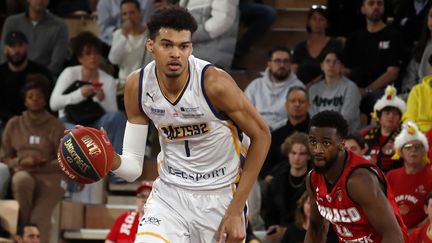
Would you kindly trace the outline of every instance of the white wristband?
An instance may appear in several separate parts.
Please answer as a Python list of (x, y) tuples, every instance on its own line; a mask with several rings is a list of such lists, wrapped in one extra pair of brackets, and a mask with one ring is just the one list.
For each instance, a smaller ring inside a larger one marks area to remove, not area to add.
[(141, 174), (143, 169), (145, 149), (146, 147), (146, 142), (148, 134), (148, 125), (137, 124), (133, 124), (127, 121), (124, 135), (122, 155), (120, 155), (121, 161), (120, 165), (117, 169), (112, 171), (115, 174), (119, 176), (127, 181), (132, 182), (136, 180)]

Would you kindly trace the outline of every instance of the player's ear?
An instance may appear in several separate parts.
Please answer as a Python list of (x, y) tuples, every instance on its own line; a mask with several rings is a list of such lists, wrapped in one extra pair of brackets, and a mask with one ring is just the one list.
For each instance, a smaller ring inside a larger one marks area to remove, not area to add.
[(146, 46), (147, 50), (151, 53), (153, 53), (154, 43), (154, 42), (151, 38), (147, 39), (146, 44)]

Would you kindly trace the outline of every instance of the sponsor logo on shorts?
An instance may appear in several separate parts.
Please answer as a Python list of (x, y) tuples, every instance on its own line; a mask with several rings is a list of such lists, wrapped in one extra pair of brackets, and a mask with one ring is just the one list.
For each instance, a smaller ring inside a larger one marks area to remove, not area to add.
[(168, 166), (168, 170), (169, 174), (179, 177), (186, 180), (189, 180), (197, 182), (199, 181), (206, 180), (218, 177), (223, 176), (226, 174), (226, 167), (219, 168), (215, 170), (205, 173), (200, 173), (186, 172), (179, 169)]
[(159, 226), (161, 222), (161, 219), (159, 219), (155, 217), (143, 217), (140, 221), (140, 226), (144, 225), (145, 224), (149, 224), (157, 226)]

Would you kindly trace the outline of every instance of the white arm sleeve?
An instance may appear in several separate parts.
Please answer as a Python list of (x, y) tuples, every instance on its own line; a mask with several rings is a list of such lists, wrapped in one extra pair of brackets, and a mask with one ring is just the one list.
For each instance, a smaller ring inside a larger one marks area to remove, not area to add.
[(128, 121), (126, 125), (123, 142), (123, 146), (122, 155), (120, 155), (121, 161), (120, 165), (117, 169), (112, 171), (113, 173), (129, 182), (135, 181), (141, 174), (143, 169), (145, 149), (146, 147), (146, 142), (148, 134), (148, 125), (137, 124), (133, 124)]

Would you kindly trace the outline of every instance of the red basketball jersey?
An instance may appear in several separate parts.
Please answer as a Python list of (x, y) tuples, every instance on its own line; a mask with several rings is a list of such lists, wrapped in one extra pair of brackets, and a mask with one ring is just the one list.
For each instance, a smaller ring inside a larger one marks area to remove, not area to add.
[(415, 174), (408, 174), (405, 172), (405, 168), (400, 168), (390, 171), (387, 175), (388, 182), (394, 194), (395, 199), (398, 205), (400, 213), (404, 221), (405, 225), (409, 228), (413, 228), (426, 218), (426, 215), (423, 208), (424, 203), (427, 193), (432, 190), (432, 169), (428, 164), (423, 170)]
[[(329, 221), (332, 225), (339, 238), (340, 242), (381, 242), (382, 238), (369, 222), (363, 210), (357, 203), (352, 201), (348, 195), (346, 185), (349, 177), (356, 168), (368, 168), (373, 173), (377, 175), (380, 181), (387, 185), (387, 182), (382, 171), (373, 163), (368, 161), (352, 152), (348, 151), (345, 167), (340, 177), (334, 185), (331, 191), (327, 191), (326, 181), (323, 175), (312, 170), (311, 175), (311, 188), (315, 193), (318, 209), (322, 217)], [(393, 208), (394, 212), (405, 238), (407, 238), (406, 228), (399, 213), (398, 208), (390, 188), (386, 186), (387, 190), (386, 194), (389, 202)]]

